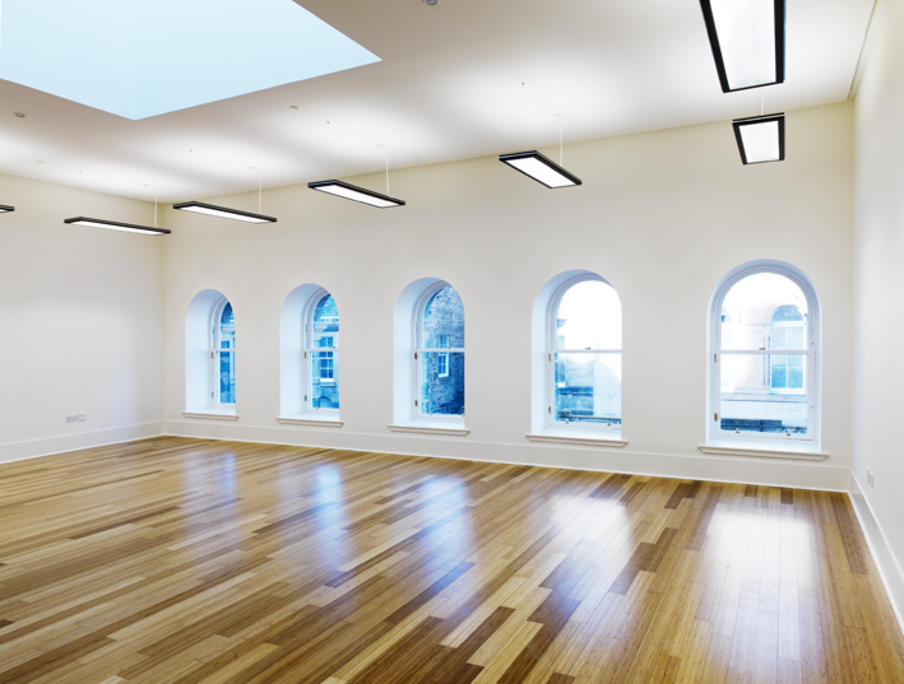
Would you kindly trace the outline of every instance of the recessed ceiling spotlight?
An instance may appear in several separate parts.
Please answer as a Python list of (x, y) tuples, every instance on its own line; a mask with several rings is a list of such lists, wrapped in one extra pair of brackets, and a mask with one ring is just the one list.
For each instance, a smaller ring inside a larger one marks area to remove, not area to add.
[(434, 6), (438, 5), (439, 0), (423, 0), (424, 4), (425, 4), (429, 6)]
[(22, 112), (13, 112), (14, 116), (17, 118), (25, 118), (26, 116), (26, 114)]

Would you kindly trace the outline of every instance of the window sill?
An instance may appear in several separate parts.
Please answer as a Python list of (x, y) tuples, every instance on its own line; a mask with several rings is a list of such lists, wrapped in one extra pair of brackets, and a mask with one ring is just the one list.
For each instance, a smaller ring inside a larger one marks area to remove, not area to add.
[(229, 421), (235, 421), (238, 419), (238, 415), (233, 411), (209, 409), (207, 410), (185, 411), (182, 415), (187, 418), (200, 419), (207, 419)]
[(305, 417), (299, 416), (297, 417), (277, 417), (276, 421), (281, 424), (298, 425), (313, 427), (319, 427), (340, 428), (344, 425), (344, 421), (331, 418)]
[(389, 430), (395, 432), (428, 434), (448, 436), (466, 436), (470, 433), (469, 429), (463, 428), (445, 427), (433, 424), (423, 424), (410, 423), (406, 424), (392, 424), (388, 425)]
[(628, 444), (627, 440), (617, 439), (591, 435), (583, 436), (548, 433), (529, 433), (525, 435), (526, 439), (533, 442), (563, 444), (579, 446), (593, 446), (602, 447), (623, 448)]
[(794, 460), (821, 461), (826, 460), (830, 454), (816, 450), (814, 447), (801, 446), (796, 448), (791, 446), (783, 448), (778, 446), (770, 447), (747, 444), (743, 446), (723, 444), (700, 444), (697, 449), (702, 453), (711, 455), (747, 456)]

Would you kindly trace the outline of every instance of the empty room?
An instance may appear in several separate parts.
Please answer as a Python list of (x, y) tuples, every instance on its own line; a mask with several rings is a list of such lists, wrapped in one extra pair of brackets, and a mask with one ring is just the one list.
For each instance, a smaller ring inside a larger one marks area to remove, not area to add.
[(2, 0), (0, 21), (0, 682), (63, 684), (270, 682), (323, 684), (685, 682), (904, 682), (904, 449), (897, 433), (904, 401), (904, 8), (900, 0), (189, 0)]

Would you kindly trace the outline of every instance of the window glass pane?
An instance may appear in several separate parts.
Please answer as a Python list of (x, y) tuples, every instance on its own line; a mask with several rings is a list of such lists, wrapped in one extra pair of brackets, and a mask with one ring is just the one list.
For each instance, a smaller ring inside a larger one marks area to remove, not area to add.
[(219, 324), (220, 325), (219, 338), (221, 349), (235, 349), (235, 330), (233, 310), (230, 303), (227, 303), (222, 311)]
[(456, 290), (450, 286), (446, 286), (437, 291), (429, 300), (425, 308), (423, 319), (422, 342), (422, 348), (464, 348), (464, 314), (462, 302)]
[(420, 371), (421, 387), (420, 412), (426, 415), (462, 415), (464, 411), (464, 352), (422, 352), (420, 356)]
[(555, 349), (568, 349), (573, 350), (594, 349), (620, 350), (622, 342), (622, 322), (620, 301), (614, 289), (607, 283), (597, 280), (584, 280), (570, 287), (561, 298), (555, 318)]
[(807, 343), (807, 304), (805, 295), (798, 285), (785, 276), (766, 272), (745, 277), (733, 286), (726, 295), (723, 303), (721, 329), (721, 349), (742, 350), (796, 349), (805, 350)]
[(720, 358), (721, 406), (719, 415), (721, 428), (728, 431), (805, 434), (808, 428), (808, 407), (805, 383), (806, 375), (806, 356), (802, 354), (791, 355), (767, 354), (725, 354)]
[(316, 408), (339, 409), (338, 369), (337, 358), (333, 351), (328, 352), (312, 352), (311, 357), (311, 374), (312, 382), (311, 407)]
[(616, 425), (621, 424), (621, 354), (569, 353), (559, 353), (554, 355), (555, 417), (556, 422), (609, 424)]
[(805, 362), (803, 355), (786, 355), (776, 354), (771, 356), (771, 387), (773, 391), (803, 392), (805, 388), (804, 370)]
[(338, 346), (339, 317), (335, 301), (331, 295), (325, 295), (316, 305), (313, 313), (312, 320), (313, 348), (329, 348)]
[(222, 351), (218, 352), (219, 358), (219, 400), (221, 404), (235, 404), (235, 352), (231, 351)]

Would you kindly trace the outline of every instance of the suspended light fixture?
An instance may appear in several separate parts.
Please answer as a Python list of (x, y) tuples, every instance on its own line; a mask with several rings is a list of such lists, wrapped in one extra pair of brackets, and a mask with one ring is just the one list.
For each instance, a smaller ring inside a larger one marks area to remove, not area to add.
[[(312, 182), (308, 183), (308, 188), (378, 208), (389, 208), (407, 205), (405, 201), (391, 196), (389, 188), (389, 162), (387, 154), (385, 158), (385, 182), (386, 190), (385, 194), (355, 185), (341, 180), (333, 179)], [(377, 148), (384, 149), (382, 144)], [(330, 122), (326, 121), (328, 127)]]
[(722, 89), (725, 93), (777, 84), (785, 81), (785, 0), (700, 0), (709, 39)]
[(581, 179), (536, 150), (499, 155), (499, 160), (549, 188), (556, 188), (576, 186), (582, 184)]
[(785, 159), (785, 113), (780, 113), (737, 119), (732, 122), (743, 165), (780, 161)]
[[(498, 159), (523, 174), (551, 189), (581, 185), (583, 181), (563, 167), (564, 161), (564, 135), (563, 116), (558, 115), (560, 129), (559, 152), (559, 164), (553, 161), (538, 151), (534, 150), (499, 155)], [(523, 118), (524, 102), (522, 102), (522, 144), (524, 136), (524, 123)], [(522, 100), (524, 97), (526, 83), (522, 82)]]
[(309, 188), (347, 199), (370, 205), (379, 208), (386, 208), (404, 206), (406, 202), (400, 199), (339, 180), (333, 179), (307, 183)]
[(9, 213), (15, 211), (15, 207), (14, 206), (6, 205), (0, 205), (0, 213)]
[(222, 218), (237, 220), (250, 223), (273, 223), (277, 222), (277, 218), (261, 214), (220, 206), (198, 201), (190, 201), (172, 205), (174, 209), (212, 216)]
[[(151, 235), (157, 235), (170, 234), (171, 230), (158, 227), (158, 204), (156, 196), (154, 196), (154, 226), (147, 226), (103, 219), (92, 218), (81, 216), (64, 219), (65, 224), (75, 225)], [(144, 184), (146, 188), (150, 186)]]
[(129, 223), (79, 216), (76, 217), (64, 219), (64, 223), (68, 224), (121, 231), (153, 235), (170, 234), (171, 230), (163, 228), (139, 225)]

